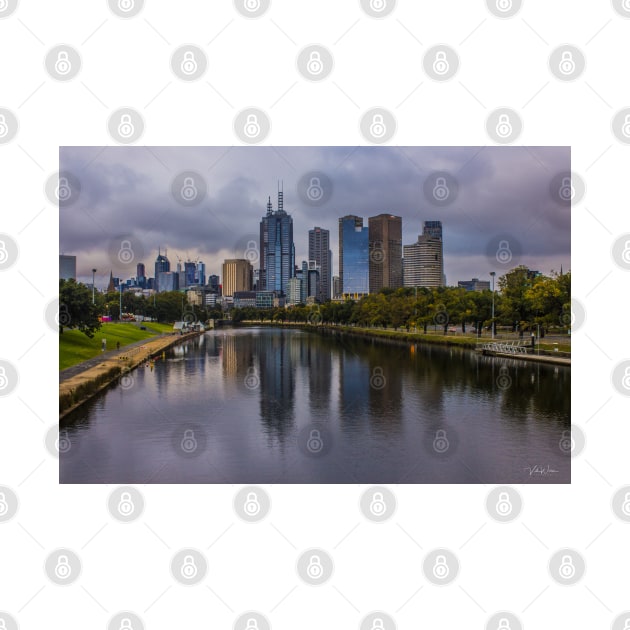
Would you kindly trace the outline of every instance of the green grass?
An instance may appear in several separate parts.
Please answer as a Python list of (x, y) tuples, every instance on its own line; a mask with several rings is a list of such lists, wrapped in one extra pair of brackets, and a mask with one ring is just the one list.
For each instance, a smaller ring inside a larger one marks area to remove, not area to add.
[(160, 332), (172, 332), (172, 324), (159, 324), (147, 321), (147, 330), (141, 331), (138, 325), (130, 323), (104, 323), (91, 339), (78, 330), (64, 330), (63, 334), (59, 336), (59, 369), (61, 370), (101, 354), (101, 341), (104, 337), (107, 342), (107, 350), (116, 350), (116, 342), (120, 342), (121, 348), (129, 344), (156, 336), (156, 333), (148, 329), (150, 327)]

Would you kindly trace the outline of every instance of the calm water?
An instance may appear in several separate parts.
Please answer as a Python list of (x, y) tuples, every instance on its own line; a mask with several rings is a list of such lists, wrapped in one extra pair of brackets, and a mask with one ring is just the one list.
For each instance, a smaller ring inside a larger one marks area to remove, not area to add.
[(72, 447), (60, 457), (60, 482), (69, 483), (570, 483), (570, 457), (566, 448), (570, 427), (570, 368), (483, 357), (467, 350), (387, 344), (332, 333), (324, 334), (265, 328), (215, 330), (170, 350), (152, 366), (132, 371), (133, 381), (118, 383), (67, 418), (63, 427)]

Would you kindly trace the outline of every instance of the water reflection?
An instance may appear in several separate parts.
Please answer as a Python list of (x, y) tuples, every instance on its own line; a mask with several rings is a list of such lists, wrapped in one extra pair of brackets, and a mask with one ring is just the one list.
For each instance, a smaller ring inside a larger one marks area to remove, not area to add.
[[(430, 483), (450, 482), (473, 483), (570, 482), (570, 457), (557, 446), (570, 425), (570, 369), (509, 359), (497, 359), (454, 348), (383, 343), (331, 332), (323, 334), (281, 329), (228, 329), (213, 331), (174, 348), (156, 359), (154, 369), (140, 368), (135, 371), (133, 388), (114, 386), (65, 419), (73, 449), (60, 457), (61, 482), (128, 483), (175, 482), (284, 483)], [(204, 452), (202, 457), (184, 458), (173, 447), (173, 433), (193, 423), (204, 434)], [(305, 457), (298, 443), (300, 430), (310, 425), (323, 427), (334, 445), (321, 457)], [(538, 464), (556, 472), (534, 477), (525, 472)]]

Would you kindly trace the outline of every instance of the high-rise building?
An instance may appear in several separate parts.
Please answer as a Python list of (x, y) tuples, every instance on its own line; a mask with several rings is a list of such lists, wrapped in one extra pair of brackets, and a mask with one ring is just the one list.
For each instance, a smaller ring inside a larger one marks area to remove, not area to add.
[(201, 261), (197, 261), (197, 265), (196, 272), (195, 281), (197, 285), (202, 286), (206, 284), (206, 280), (205, 263)]
[(138, 287), (145, 288), (147, 283), (145, 267), (144, 263), (138, 263), (137, 266), (136, 282)]
[(179, 274), (176, 272), (167, 271), (159, 272), (156, 280), (157, 288), (156, 287), (157, 292), (172, 291), (177, 291), (179, 288)]
[(423, 233), (419, 235), (416, 243), (404, 246), (404, 286), (411, 287), (440, 287), (445, 285), (444, 276), (442, 230), (441, 221), (425, 221), (423, 225)]
[(158, 255), (155, 262), (155, 270), (154, 277), (157, 284), (158, 277), (159, 273), (164, 272), (170, 272), (170, 262), (166, 255), (162, 255), (160, 249)]
[(269, 196), (266, 214), (260, 222), (260, 259), (259, 290), (275, 291), (286, 295), (288, 280), (294, 275), (295, 255), (295, 249), (293, 239), (293, 218), (283, 209), (283, 191), (279, 186), (278, 195), (278, 208), (274, 212)]
[(226, 259), (223, 264), (222, 270), (223, 284), (223, 296), (232, 298), (235, 292), (248, 291), (252, 291), (253, 269), (251, 263), (246, 259)]
[(340, 297), (342, 293), (341, 288), (341, 280), (339, 276), (333, 276), (332, 281), (332, 294), (333, 298), (338, 298)]
[(70, 255), (59, 255), (59, 278), (67, 280), (72, 279), (76, 280), (76, 256)]
[(332, 253), (330, 249), (330, 231), (319, 227), (315, 227), (309, 231), (309, 247), (308, 251), (309, 261), (314, 261), (319, 268), (320, 274), (320, 285), (318, 298), (321, 303), (330, 299), (331, 293)]
[(369, 231), (369, 293), (375, 293), (384, 288), (399, 288), (403, 286), (402, 262), (402, 217), (388, 214), (382, 214), (368, 219)]
[(219, 276), (214, 274), (210, 274), (207, 279), (207, 284), (209, 288), (213, 291), (214, 291), (219, 294)]
[(287, 289), (287, 304), (292, 305), (298, 304), (302, 302), (302, 286), (303, 280), (299, 277), (295, 276), (289, 279)]
[[(185, 286), (191, 286), (197, 284), (196, 280), (197, 268), (197, 263), (190, 261), (184, 262)], [(181, 288), (181, 281), (180, 286)]]
[(476, 278), (472, 278), (472, 280), (464, 281), (458, 281), (458, 287), (464, 288), (468, 291), (472, 291), (479, 292), (490, 289), (490, 281), (483, 281)]
[(353, 215), (348, 215), (338, 219), (339, 233), (339, 265), (340, 295), (363, 295), (369, 293), (369, 228), (363, 226), (363, 218)]

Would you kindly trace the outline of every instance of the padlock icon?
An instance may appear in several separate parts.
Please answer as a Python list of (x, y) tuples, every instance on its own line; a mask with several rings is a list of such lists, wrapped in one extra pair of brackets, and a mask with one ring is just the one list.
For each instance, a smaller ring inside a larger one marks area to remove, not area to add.
[(187, 554), (184, 559), (181, 569), (181, 575), (185, 578), (189, 580), (194, 579), (198, 573), (198, 569), (194, 561), (193, 556)]
[[(0, 630), (8, 630), (4, 619), (0, 619)], [(4, 10), (2, 7), (2, 2), (0, 2), (0, 11)]]
[(570, 177), (563, 177), (561, 183), (559, 193), (560, 199), (564, 201), (571, 201), (575, 195), (575, 191)]
[(435, 432), (433, 443), (433, 447), (436, 452), (440, 453), (444, 453), (448, 450), (450, 446), (450, 442), (447, 438), (446, 431), (442, 429), (440, 429)]
[(0, 115), (0, 138), (2, 138), (8, 135), (9, 129), (7, 124), (6, 123), (6, 119), (5, 115), (1, 114)]
[(260, 380), (257, 374), (257, 371), (255, 367), (248, 367), (247, 374), (245, 378), (245, 386), (249, 389), (257, 389), (260, 383)]
[(438, 201), (443, 201), (447, 200), (450, 194), (449, 189), (446, 183), (446, 179), (443, 177), (437, 177), (433, 190), (433, 197)]
[(496, 126), (495, 130), (498, 136), (502, 138), (508, 138), (512, 134), (513, 130), (508, 114), (500, 114), (498, 120), (498, 122)]
[(193, 430), (192, 429), (188, 429), (184, 431), (184, 436), (181, 441), (180, 445), (183, 451), (187, 453), (193, 453), (197, 448), (198, 444)]
[(117, 130), (118, 130), (118, 133), (121, 137), (126, 139), (132, 137), (135, 132), (135, 128), (131, 120), (131, 116), (128, 114), (122, 114), (120, 120)]
[(370, 385), (375, 389), (381, 389), (386, 385), (386, 380), (384, 376), (382, 367), (378, 366), (373, 369), (372, 375), (370, 381)]
[(61, 453), (67, 453), (71, 448), (71, 441), (67, 429), (63, 429), (63, 430), (59, 432), (59, 435), (56, 441), (57, 450)]
[(497, 626), (497, 630), (511, 630), (511, 626), (508, 619), (506, 618), (501, 618), (499, 621)]
[(308, 576), (313, 579), (318, 579), (322, 577), (323, 573), (323, 569), (319, 555), (312, 555), (309, 560), (309, 563), (306, 570)]
[(509, 246), (509, 242), (506, 240), (501, 240), (498, 247), (497, 251), (496, 256), (497, 261), (502, 264), (507, 264), (511, 262), (512, 258), (512, 253)]
[(72, 572), (72, 569), (69, 563), (68, 556), (63, 554), (58, 557), (56, 565), (54, 569), (55, 575), (60, 579), (64, 580), (69, 578)]
[(131, 246), (131, 242), (127, 240), (122, 240), (120, 248), (118, 254), (118, 258), (121, 263), (126, 264), (133, 262), (135, 255), (133, 251)]
[(68, 177), (59, 177), (58, 184), (55, 190), (55, 194), (57, 198), (60, 202), (64, 202), (70, 199), (72, 195), (72, 191), (68, 181)]
[(258, 248), (256, 242), (252, 240), (249, 240), (245, 252), (245, 257), (250, 263), (254, 263), (258, 261), (259, 257)]
[(67, 51), (58, 51), (57, 59), (54, 65), (55, 72), (60, 75), (65, 76), (72, 70), (72, 66)]
[(317, 51), (311, 51), (307, 64), (307, 69), (310, 74), (315, 75), (319, 75), (323, 71), (324, 67), (323, 63), (321, 59), (321, 54)]
[(244, 7), (247, 11), (252, 12), (258, 11), (261, 5), (261, 4), (260, 0), (245, 0), (244, 5)]
[(247, 117), (246, 122), (244, 126), (244, 132), (247, 137), (252, 138), (257, 137), (260, 133), (261, 129), (259, 124), (258, 119), (256, 114), (249, 114)]
[(387, 6), (387, 0), (370, 0), (370, 1), (369, 5), (371, 10), (375, 12), (382, 12)]
[(181, 70), (185, 75), (190, 76), (197, 72), (198, 68), (198, 65), (193, 52), (191, 51), (185, 51), (184, 54), (183, 60), (180, 66)]
[(257, 494), (255, 492), (251, 492), (247, 494), (246, 500), (244, 505), (244, 509), (245, 513), (249, 516), (255, 516), (259, 514), (261, 507)]
[(496, 511), (499, 516), (509, 516), (513, 510), (513, 506), (510, 499), (508, 492), (500, 492), (499, 495), (498, 500), (496, 504)]
[(311, 453), (316, 454), (322, 451), (324, 444), (320, 431), (316, 429), (310, 431), (309, 437), (307, 441), (307, 448)]
[(253, 618), (249, 618), (247, 621), (245, 630), (259, 630), (259, 628), (257, 620)]
[(7, 502), (6, 499), (5, 493), (1, 492), (0, 493), (0, 517), (4, 516), (8, 513), (9, 507)]
[(435, 560), (435, 562), (432, 571), (434, 576), (439, 579), (442, 580), (448, 577), (450, 570), (446, 561), (446, 557), (443, 555), (438, 555)]
[(572, 559), (570, 555), (563, 555), (559, 569), (559, 574), (563, 579), (568, 580), (574, 577), (576, 573), (576, 569)]
[(560, 439), (559, 444), (560, 449), (565, 453), (569, 453), (572, 452), (575, 446), (574, 440), (569, 430), (564, 430)]
[(622, 253), (622, 258), (624, 262), (630, 264), (630, 240), (629, 240), (625, 242), (624, 249)]
[[(622, 4), (622, 8), (626, 11), (629, 11), (630, 13), (630, 0), (623, 0)], [(629, 623), (628, 621), (627, 623)]]
[(8, 378), (6, 374), (6, 371), (4, 366), (0, 366), (0, 390), (4, 389), (8, 386), (9, 382)]
[(198, 190), (192, 177), (185, 177), (184, 180), (183, 186), (180, 192), (183, 199), (187, 201), (192, 201), (196, 198), (198, 194)]
[(386, 133), (387, 129), (384, 120), (383, 115), (379, 114), (374, 114), (372, 121), (369, 128), (370, 135), (375, 138), (379, 138), (383, 137)]
[(622, 133), (626, 138), (630, 138), (630, 114), (627, 114), (624, 118), (624, 122), (621, 129)]
[(375, 516), (382, 516), (386, 512), (387, 508), (382, 492), (375, 492), (372, 497), (369, 508), (371, 513)]
[(61, 326), (67, 326), (70, 324), (71, 318), (68, 308), (66, 304), (61, 304), (59, 308), (59, 312), (57, 314), (57, 324)]
[(132, 500), (130, 493), (125, 491), (121, 494), (118, 506), (118, 512), (123, 516), (128, 516), (132, 515), (135, 509), (135, 506)]
[(119, 630), (134, 630), (133, 627), (132, 623), (130, 618), (124, 618), (121, 620), (121, 624)]
[(630, 390), (630, 366), (629, 366), (625, 368), (624, 375), (622, 380), (622, 384), (625, 389)]
[(132, 11), (135, 5), (135, 0), (118, 0), (118, 7), (121, 11), (126, 12)]
[[(5, 11), (8, 7), (8, 0), (0, 0), (0, 12), (1, 12)], [(2, 630), (2, 626), (0, 624), (0, 630)], [(0, 620), (0, 622), (2, 622), (3, 624), (3, 620)]]
[(496, 2), (496, 6), (499, 11), (504, 12), (510, 11), (512, 8), (513, 4), (512, 0), (497, 0)]
[[(627, 618), (624, 623), (624, 626), (623, 630), (630, 630), (630, 618)], [(630, 5), (628, 8), (629, 12), (630, 10)]]
[(496, 380), (498, 387), (502, 389), (506, 389), (509, 388), (512, 382), (507, 366), (501, 366), (499, 370), (499, 374)]
[(442, 76), (449, 72), (450, 67), (449, 63), (446, 57), (446, 53), (443, 51), (437, 51), (432, 66), (433, 70), (436, 74)]
[(384, 626), (384, 622), (382, 618), (375, 618), (373, 621), (372, 625), (370, 630), (385, 630)]
[(561, 55), (561, 59), (559, 63), (559, 70), (562, 74), (566, 76), (570, 75), (574, 73), (576, 69), (576, 65), (571, 51), (563, 51)]
[(621, 510), (625, 515), (630, 517), (630, 492), (626, 492), (628, 493), (625, 493), (624, 500), (621, 507)]
[(6, 246), (5, 242), (2, 240), (0, 240), (0, 264), (2, 264), (6, 262), (8, 258), (9, 255)]
[(313, 201), (319, 201), (323, 196), (323, 189), (321, 185), (320, 178), (314, 177), (310, 179), (309, 188), (308, 186), (306, 193), (308, 198)]

